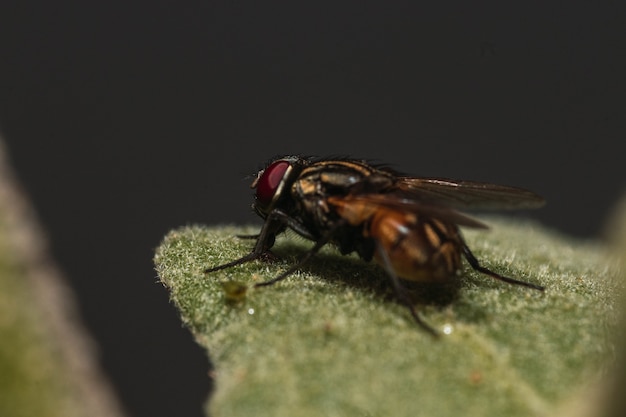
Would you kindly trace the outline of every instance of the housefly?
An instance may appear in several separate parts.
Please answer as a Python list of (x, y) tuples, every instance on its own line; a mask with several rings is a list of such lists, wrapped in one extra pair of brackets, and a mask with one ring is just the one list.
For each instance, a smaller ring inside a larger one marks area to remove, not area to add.
[(460, 209), (521, 209), (540, 207), (545, 201), (534, 193), (520, 188), (470, 181), (408, 176), (383, 165), (374, 165), (362, 160), (348, 159), (328, 159), (293, 156), (285, 156), (273, 160), (257, 174), (251, 186), (255, 191), (254, 210), (264, 221), (259, 234), (251, 237), (256, 239), (256, 243), (249, 254), (225, 264), (206, 269), (206, 274), (268, 256), (277, 236), (289, 228), (315, 244), (296, 263), (280, 274), (269, 280), (255, 284), (255, 287), (268, 286), (284, 279), (305, 264), (326, 244), (333, 244), (343, 255), (355, 252), (365, 261), (374, 260), (383, 267), (389, 277), (398, 300), (407, 306), (414, 320), (430, 333), (437, 333), (418, 316), (402, 280), (421, 282), (446, 282), (458, 275), (463, 257), (476, 270), (498, 280), (543, 291), (542, 286), (501, 275), (482, 266), (465, 243), (458, 227), (487, 228), (484, 223), (458, 211)]

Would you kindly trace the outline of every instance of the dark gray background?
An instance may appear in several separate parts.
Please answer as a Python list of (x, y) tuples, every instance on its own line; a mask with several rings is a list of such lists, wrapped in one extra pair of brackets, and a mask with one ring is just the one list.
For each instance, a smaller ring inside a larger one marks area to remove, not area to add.
[(626, 174), (620, 149), (626, 132), (624, 2), (487, 2), (334, 2), (330, 5), (285, 1), (189, 1), (83, 2), (61, 1), (2, 2), (0, 9), (0, 124), (17, 170), (50, 235), (54, 253), (79, 296), (84, 319), (102, 347), (102, 362), (132, 416), (199, 416), (209, 385), (207, 360), (180, 323), (151, 267), (152, 252), (168, 229), (190, 223), (255, 222), (246, 176), (272, 155), (285, 153), (344, 154), (377, 159), (417, 175), (455, 177), (524, 186), (544, 195), (549, 202), (545, 209), (527, 214), (564, 233), (580, 237), (599, 237), (606, 214), (624, 189)]

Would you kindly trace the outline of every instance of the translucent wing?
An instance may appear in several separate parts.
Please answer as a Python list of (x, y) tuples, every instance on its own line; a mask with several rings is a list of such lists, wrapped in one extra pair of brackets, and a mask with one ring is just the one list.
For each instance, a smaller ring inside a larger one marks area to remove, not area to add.
[(473, 181), (457, 180), (438, 178), (420, 178), (399, 176), (397, 182), (397, 190), (392, 193), (404, 199), (414, 200), (428, 204), (446, 206), (456, 208), (491, 209), (525, 209), (536, 208), (545, 204), (545, 200), (538, 195), (528, 190), (520, 188)]
[(334, 196), (328, 197), (327, 202), (338, 210), (347, 220), (354, 220), (354, 223), (360, 223), (368, 218), (379, 209), (388, 209), (436, 218), (441, 220), (463, 226), (477, 228), (488, 228), (488, 226), (478, 220), (447, 206), (430, 204), (413, 200), (398, 198), (393, 195), (385, 194), (355, 194), (346, 196)]

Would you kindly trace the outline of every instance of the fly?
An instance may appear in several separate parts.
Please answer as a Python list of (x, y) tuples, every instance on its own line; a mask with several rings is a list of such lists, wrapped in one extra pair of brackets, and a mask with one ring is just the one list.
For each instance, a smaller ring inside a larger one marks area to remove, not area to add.
[(225, 264), (206, 269), (208, 273), (242, 264), (269, 255), (277, 235), (289, 229), (315, 243), (293, 266), (271, 279), (254, 285), (258, 287), (271, 285), (282, 280), (304, 265), (325, 245), (332, 244), (344, 255), (355, 252), (365, 261), (374, 260), (384, 268), (391, 281), (397, 299), (407, 306), (414, 320), (427, 331), (436, 335), (435, 330), (423, 321), (414, 308), (402, 281), (431, 282), (445, 282), (457, 276), (464, 258), (473, 269), (498, 280), (540, 291), (544, 290), (543, 286), (501, 275), (482, 266), (464, 241), (459, 227), (488, 228), (485, 224), (457, 210), (460, 209), (522, 209), (535, 208), (544, 204), (544, 199), (529, 190), (480, 182), (407, 176), (388, 167), (354, 159), (328, 159), (285, 156), (273, 160), (257, 174), (251, 186), (255, 191), (254, 210), (264, 221), (253, 248), (249, 254)]

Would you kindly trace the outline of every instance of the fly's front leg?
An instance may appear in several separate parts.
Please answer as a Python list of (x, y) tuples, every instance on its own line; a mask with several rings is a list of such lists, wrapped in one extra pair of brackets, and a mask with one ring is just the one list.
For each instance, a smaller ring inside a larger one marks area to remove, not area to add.
[(203, 272), (209, 273), (228, 268), (255, 260), (260, 258), (266, 255), (274, 244), (276, 235), (284, 230), (286, 214), (277, 210), (275, 210), (268, 215), (259, 233), (256, 237), (256, 242), (252, 251), (248, 254), (240, 258), (224, 264), (212, 268), (208, 268)]
[(239, 234), (235, 236), (240, 239), (252, 240), (256, 240), (259, 238), (260, 234)]
[(266, 219), (259, 234), (255, 236), (244, 236), (244, 238), (256, 238), (256, 242), (252, 251), (248, 254), (240, 258), (224, 264), (212, 268), (208, 268), (203, 272), (209, 273), (228, 268), (255, 260), (266, 256), (273, 257), (270, 251), (275, 242), (276, 235), (284, 231), (287, 226), (306, 238), (311, 237), (311, 234), (301, 224), (281, 210), (275, 209), (268, 214)]
[[(286, 278), (305, 264), (325, 245), (331, 240), (337, 230), (341, 227), (345, 225), (345, 221), (339, 221), (320, 238), (316, 241), (315, 245), (298, 260), (298, 262), (279, 275), (272, 279), (255, 284), (255, 287), (259, 287), (271, 285)], [(302, 232), (295, 229), (293, 225), (288, 226), (300, 234), (306, 237)], [(310, 235), (304, 228), (303, 231)]]

